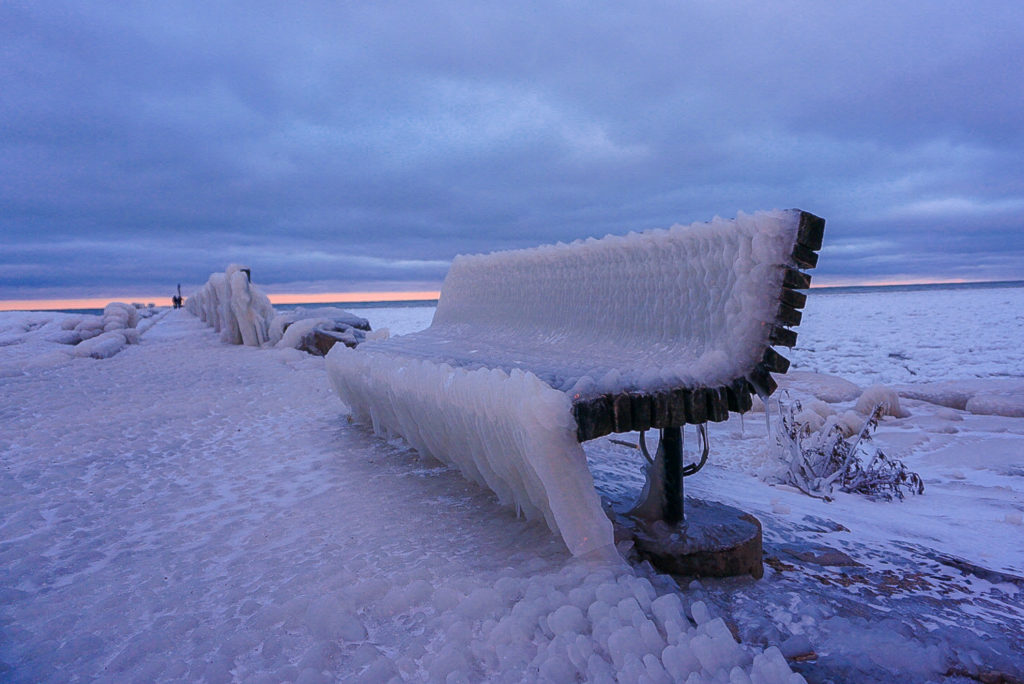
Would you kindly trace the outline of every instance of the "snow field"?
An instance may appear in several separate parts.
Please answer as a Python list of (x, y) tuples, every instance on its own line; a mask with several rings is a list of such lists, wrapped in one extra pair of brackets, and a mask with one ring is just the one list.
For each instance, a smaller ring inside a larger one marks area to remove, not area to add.
[[(781, 656), (737, 645), (729, 632), (697, 606), (692, 622), (672, 580), (614, 562), (572, 559), (543, 526), (517, 519), (486, 491), (405, 446), (382, 441), (345, 421), (328, 385), (323, 361), (297, 351), (222, 345), (217, 334), (183, 311), (171, 311), (127, 352), (103, 361), (72, 360), (61, 368), (39, 366), (3, 378), (0, 499), (0, 680), (16, 682), (59, 681), (545, 681), (573, 672), (591, 681), (665, 679), (662, 670), (683, 681), (791, 681)], [(0, 356), (27, 346), (43, 353), (50, 345), (42, 338), (0, 350)]]

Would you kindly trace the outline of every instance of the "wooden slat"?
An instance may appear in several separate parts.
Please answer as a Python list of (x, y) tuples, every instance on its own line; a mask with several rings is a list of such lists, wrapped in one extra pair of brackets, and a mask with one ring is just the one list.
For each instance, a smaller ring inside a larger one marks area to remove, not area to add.
[(801, 211), (797, 236), (797, 243), (806, 247), (811, 250), (821, 250), (825, 225), (825, 220), (808, 212)]
[(780, 301), (796, 309), (801, 309), (805, 306), (807, 295), (792, 289), (784, 288), (780, 297)]
[(656, 428), (662, 428), (671, 426), (670, 399), (670, 394), (666, 391), (660, 391), (652, 394), (651, 411), (651, 427)]
[(692, 391), (687, 389), (675, 389), (670, 392), (669, 408), (670, 410), (670, 419), (669, 426), (675, 427), (686, 424), (689, 416), (688, 403), (691, 397)]
[(776, 317), (776, 321), (783, 326), (791, 327), (799, 325), (802, 319), (802, 315), (801, 311), (780, 302)]
[(707, 389), (706, 393), (708, 412), (708, 420), (715, 422), (722, 422), (728, 419), (729, 410), (728, 405), (728, 396), (725, 387)]
[(795, 263), (801, 268), (812, 268), (816, 267), (818, 260), (818, 254), (814, 251), (800, 244), (796, 244), (793, 249), (792, 256)]
[(788, 288), (795, 289), (809, 289), (811, 282), (811, 276), (791, 268), (787, 268), (785, 274), (783, 285)]
[(769, 395), (773, 394), (778, 386), (774, 379), (771, 375), (769, 369), (760, 363), (749, 375), (749, 380), (755, 389), (759, 389)]
[(739, 413), (744, 413), (752, 408), (751, 392), (751, 388), (745, 379), (742, 378), (735, 381), (730, 385), (728, 394), (730, 410)]
[(797, 337), (796, 331), (786, 328), (778, 326), (774, 326), (769, 336), (769, 342), (773, 345), (783, 346), (792, 348), (796, 345)]
[(631, 402), (632, 420), (633, 430), (648, 430), (652, 425), (652, 400), (649, 395), (639, 394), (630, 395)]
[(762, 363), (770, 372), (784, 373), (789, 369), (790, 361), (770, 347), (765, 349), (765, 351), (762, 359)]
[(707, 412), (706, 395), (702, 388), (698, 388), (686, 394), (686, 422), (693, 424), (701, 424), (707, 422)]
[(628, 432), (633, 430), (632, 421), (632, 404), (630, 395), (623, 393), (615, 396), (612, 400), (612, 415), (615, 432)]

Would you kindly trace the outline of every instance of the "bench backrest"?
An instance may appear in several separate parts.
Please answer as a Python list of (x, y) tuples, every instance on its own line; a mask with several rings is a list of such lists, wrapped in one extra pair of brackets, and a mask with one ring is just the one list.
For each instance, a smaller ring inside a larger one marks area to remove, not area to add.
[(561, 339), (570, 347), (604, 344), (680, 354), (692, 363), (705, 362), (708, 383), (734, 378), (760, 359), (776, 319), (786, 266), (794, 266), (792, 256), (803, 212), (788, 210), (742, 215), (733, 220), (716, 219), (711, 222), (547, 246), (456, 258), (444, 283), (432, 327), (464, 325), (543, 340)]

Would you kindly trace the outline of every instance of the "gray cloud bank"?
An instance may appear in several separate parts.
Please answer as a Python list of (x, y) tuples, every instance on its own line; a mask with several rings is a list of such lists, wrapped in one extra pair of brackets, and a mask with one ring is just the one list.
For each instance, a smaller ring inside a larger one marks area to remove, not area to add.
[(830, 224), (818, 280), (909, 278), (1024, 279), (1024, 7), (1017, 2), (823, 3), (818, 2), (442, 3), (117, 3), (4, 2), (0, 11), (0, 298), (165, 289), (178, 282), (198, 284), (231, 261), (247, 261), (260, 281), (286, 290), (437, 285), (454, 255), (657, 227), (766, 208), (798, 206), (826, 217)]

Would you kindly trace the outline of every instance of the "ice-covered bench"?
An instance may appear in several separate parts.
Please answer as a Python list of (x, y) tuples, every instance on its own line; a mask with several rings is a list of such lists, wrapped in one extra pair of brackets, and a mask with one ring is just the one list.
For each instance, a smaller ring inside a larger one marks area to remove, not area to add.
[(418, 450), (453, 465), (528, 516), (541, 515), (575, 555), (599, 552), (612, 545), (612, 527), (600, 504), (580, 443), (606, 434), (723, 421), (730, 413), (750, 410), (752, 393), (770, 394), (775, 388), (770, 372), (785, 372), (789, 363), (771, 347), (794, 345), (809, 277), (799, 269), (815, 267), (825, 221), (800, 210), (782, 210), (621, 236), (456, 258), (446, 278), (431, 326), (418, 333), (362, 344), (356, 351), (337, 345), (328, 356), (328, 371), (334, 388), (355, 417), (385, 436), (400, 435)]

